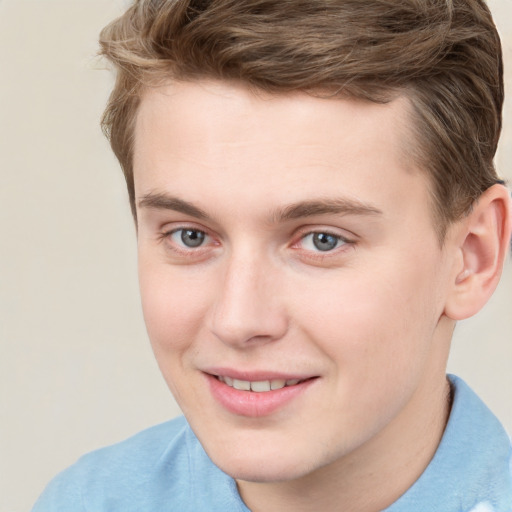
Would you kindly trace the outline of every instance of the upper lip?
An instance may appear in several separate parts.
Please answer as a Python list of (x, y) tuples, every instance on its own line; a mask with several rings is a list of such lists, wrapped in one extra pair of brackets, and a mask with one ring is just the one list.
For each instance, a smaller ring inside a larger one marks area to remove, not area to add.
[(206, 373), (215, 376), (231, 377), (233, 379), (253, 382), (277, 380), (305, 380), (317, 376), (312, 374), (298, 373), (291, 373), (279, 371), (263, 370), (255, 370), (247, 371), (230, 368), (216, 367), (214, 368), (209, 368), (202, 370)]

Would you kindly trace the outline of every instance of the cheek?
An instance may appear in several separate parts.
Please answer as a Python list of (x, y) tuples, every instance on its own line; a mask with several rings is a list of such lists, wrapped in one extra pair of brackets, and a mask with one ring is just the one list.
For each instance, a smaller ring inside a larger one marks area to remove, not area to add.
[(331, 370), (328, 375), (333, 391), (330, 398), (324, 403), (326, 414), (332, 414), (336, 417), (345, 417), (345, 426), (358, 432), (363, 437), (372, 429), (376, 431), (393, 418), (421, 385), (422, 375), (430, 365), (432, 338), (437, 322), (433, 296), (427, 282), (422, 280), (420, 275), (405, 270), (393, 273), (389, 268), (386, 274), (375, 272), (371, 278), (368, 272), (364, 278), (350, 279), (348, 274), (341, 284), (310, 289), (307, 309), (303, 310), (310, 321), (302, 325), (307, 335), (330, 360)]
[(173, 272), (169, 266), (144, 262), (144, 258), (139, 258), (139, 277), (142, 305), (147, 331), (157, 358), (162, 355), (168, 354), (173, 355), (189, 349), (198, 331), (201, 327), (205, 311), (205, 293), (207, 289), (204, 281), (186, 272)]
[(200, 336), (206, 312), (206, 287), (198, 279), (181, 272), (175, 272), (167, 265), (147, 263), (139, 255), (139, 279), (143, 312), (147, 331), (158, 366), (172, 394), (183, 410), (187, 411), (187, 396), (194, 392), (192, 384), (188, 384), (184, 387), (191, 368), (191, 358), (197, 350), (195, 345)]
[(349, 269), (335, 279), (321, 283), (320, 287), (314, 283), (308, 287), (308, 293), (302, 302), (303, 327), (337, 366), (340, 378), (349, 377), (363, 384), (380, 380), (385, 387), (390, 375), (408, 374), (423, 364), (428, 356), (429, 347), (439, 316), (439, 304), (436, 286), (430, 278), (429, 271), (397, 258), (393, 265), (375, 265), (366, 269)]

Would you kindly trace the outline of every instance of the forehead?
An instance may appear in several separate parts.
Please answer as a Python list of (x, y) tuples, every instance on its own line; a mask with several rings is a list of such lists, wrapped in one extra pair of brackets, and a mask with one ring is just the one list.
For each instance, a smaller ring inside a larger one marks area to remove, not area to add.
[[(229, 198), (232, 205), (238, 200), (242, 206), (267, 204), (270, 209), (273, 203), (303, 201), (313, 196), (343, 195), (363, 202), (389, 203), (404, 202), (404, 196), (419, 195), (411, 200), (426, 200), (428, 185), (422, 173), (415, 169), (407, 150), (410, 138), (409, 101), (405, 98), (398, 98), (386, 105), (345, 98), (319, 98), (304, 93), (273, 95), (252, 91), (242, 86), (218, 82), (178, 82), (146, 91), (141, 103), (135, 130), (134, 171), (136, 193), (138, 197), (157, 191), (177, 191), (187, 199), (204, 201), (208, 197), (226, 199), (226, 190), (237, 193)], [(375, 204), (380, 211), (386, 205)]]
[[(136, 134), (140, 135), (152, 125), (161, 135), (170, 131), (172, 124), (176, 129), (173, 134), (174, 141), (184, 143), (201, 144), (201, 140), (193, 140), (192, 135), (200, 130), (204, 133), (217, 134), (219, 143), (227, 143), (237, 140), (255, 128), (267, 128), (259, 133), (258, 142), (274, 143), (277, 133), (282, 144), (285, 134), (289, 135), (289, 144), (322, 142), (326, 145), (342, 137), (349, 142), (351, 138), (368, 138), (375, 145), (384, 144), (388, 146), (394, 134), (400, 136), (400, 144), (389, 149), (404, 149), (410, 132), (409, 100), (403, 96), (385, 104), (341, 96), (308, 94), (304, 92), (273, 94), (260, 90), (251, 89), (243, 84), (215, 81), (171, 82), (164, 86), (145, 89), (137, 115)], [(392, 125), (392, 131), (380, 129), (387, 126)]]

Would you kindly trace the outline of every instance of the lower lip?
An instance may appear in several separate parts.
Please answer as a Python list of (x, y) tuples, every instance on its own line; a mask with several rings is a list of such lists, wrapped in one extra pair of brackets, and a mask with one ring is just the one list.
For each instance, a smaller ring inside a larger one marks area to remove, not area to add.
[(222, 382), (212, 375), (206, 374), (213, 397), (226, 409), (230, 412), (237, 415), (249, 417), (261, 417), (270, 415), (283, 407), (292, 401), (304, 392), (316, 379), (309, 379), (292, 386), (286, 386), (283, 388), (266, 392), (255, 392), (238, 390)]

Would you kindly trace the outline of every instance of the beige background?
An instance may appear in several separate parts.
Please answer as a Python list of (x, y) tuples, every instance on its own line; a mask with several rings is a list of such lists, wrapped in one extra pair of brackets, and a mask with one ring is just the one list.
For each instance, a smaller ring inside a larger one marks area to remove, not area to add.
[[(112, 79), (94, 58), (98, 30), (122, 10), (125, 0), (0, 0), (0, 206), (0, 336), (2, 347), (0, 362), (0, 512), (20, 512), (28, 509), (49, 479), (82, 453), (122, 439), (143, 428), (177, 415), (178, 411), (159, 374), (147, 341), (139, 306), (136, 276), (135, 241), (122, 176), (97, 125)], [(503, 281), (493, 300), (479, 316), (459, 326), (449, 369), (465, 377), (512, 432), (512, 342), (512, 269), (509, 261)], [(509, 66), (512, 67), (512, 0), (492, 0), (491, 5), (504, 40)], [(497, 163), (502, 173), (512, 179), (512, 115), (509, 101), (506, 126)], [(510, 96), (512, 76), (508, 71)]]

